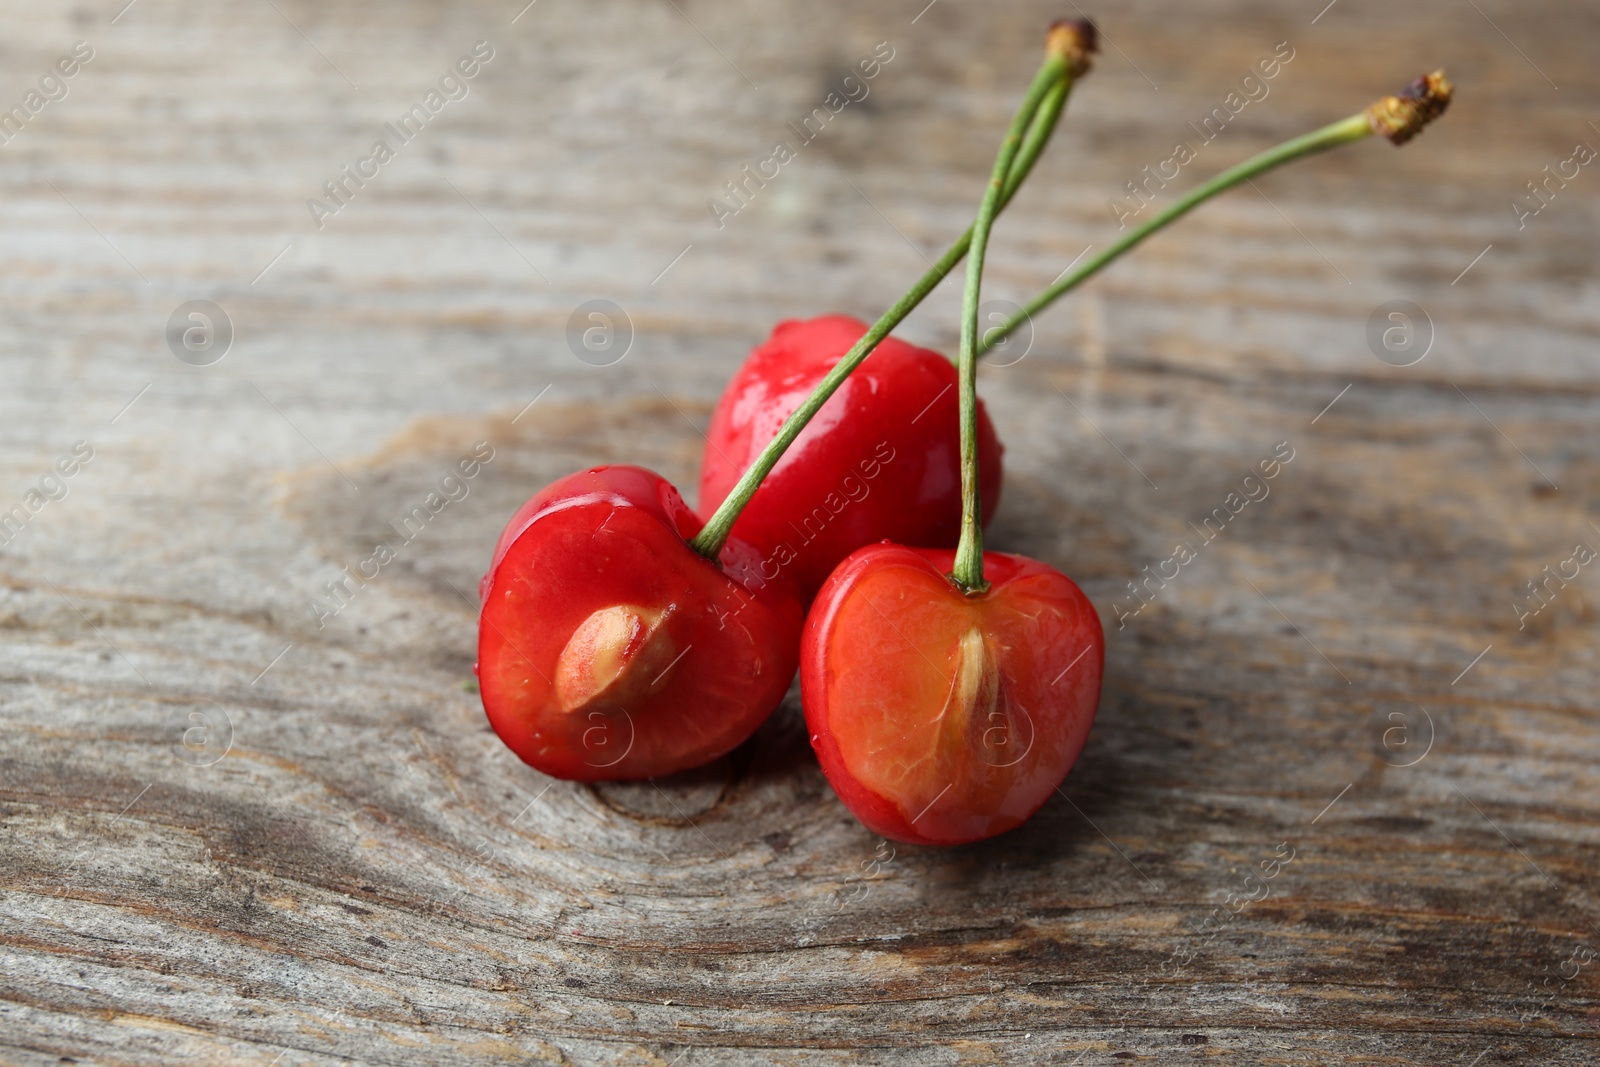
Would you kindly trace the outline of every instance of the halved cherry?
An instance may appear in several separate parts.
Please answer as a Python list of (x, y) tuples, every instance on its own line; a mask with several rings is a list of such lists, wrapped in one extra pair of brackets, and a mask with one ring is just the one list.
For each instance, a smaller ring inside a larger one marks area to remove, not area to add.
[[(855, 549), (887, 538), (902, 543), (954, 547), (960, 531), (961, 487), (956, 367), (942, 354), (888, 337), (853, 371), (791, 445), (740, 514), (732, 533), (762, 548), (762, 576), (792, 575), (805, 597), (812, 596), (836, 565)], [(754, 349), (727, 386), (712, 416), (700, 475), (698, 513), (708, 519), (784, 423), (868, 329), (867, 324), (846, 315), (828, 315), (808, 320), (780, 322), (766, 342)], [(983, 519), (987, 523), (999, 501), (1003, 448), (980, 404), (978, 434), (979, 462), (984, 486)]]
[(857, 550), (837, 569), (817, 596), (805, 627), (801, 656), (801, 683), (808, 730), (823, 771), (844, 803), (872, 832), (898, 840), (923, 844), (958, 844), (986, 838), (1018, 826), (1042, 806), (1069, 771), (1085, 744), (1098, 704), (1104, 657), (1103, 629), (1092, 605), (1070, 578), (1036, 560), (992, 551), (983, 555), (988, 591), (967, 595), (950, 578), (955, 552), (882, 544)]
[(647, 778), (703, 764), (742, 743), (780, 702), (794, 674), (802, 610), (796, 594), (782, 583), (763, 582), (754, 590), (742, 583), (754, 571), (757, 555), (751, 547), (730, 539), (713, 564), (687, 544), (701, 526), (674, 487), (653, 472), (633, 466), (607, 466), (572, 474), (546, 487), (518, 511), (503, 533), (482, 586), (478, 670), (483, 704), (494, 730), (518, 756), (541, 771), (561, 778), (585, 780)]

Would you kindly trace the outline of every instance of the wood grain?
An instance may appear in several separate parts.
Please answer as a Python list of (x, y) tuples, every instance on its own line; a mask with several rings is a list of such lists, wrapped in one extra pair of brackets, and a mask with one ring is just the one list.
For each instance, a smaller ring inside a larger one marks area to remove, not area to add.
[[(1366, 143), (1230, 193), (1038, 321), (1027, 356), (980, 382), (1007, 446), (1007, 482), (991, 545), (1040, 557), (1078, 578), (1108, 623), (1107, 691), (1088, 748), (1058, 797), (1021, 831), (961, 850), (882, 846), (844, 811), (815, 767), (794, 695), (754, 740), (714, 766), (666, 781), (590, 787), (548, 780), (515, 760), (489, 732), (471, 687), (475, 586), (501, 522), (540, 483), (594, 462), (639, 461), (691, 486), (711, 403), (741, 355), (783, 317), (880, 311), (971, 216), (998, 133), (1032, 69), (1046, 3), (593, 3), (142, 3), (0, 8), (0, 104), (19, 100), (78, 39), (96, 54), (0, 153), (0, 512), (25, 496), (80, 439), (95, 455), (0, 551), (0, 1058), (7, 1064), (1113, 1064), (1587, 1064), (1600, 1055), (1596, 573), (1586, 567), (1525, 620), (1526, 584), (1600, 536), (1600, 290), (1595, 283), (1598, 174), (1586, 167), (1520, 230), (1508, 203), (1580, 141), (1600, 146), (1592, 45), (1600, 14), (1577, 4), (1180, 3), (1142, 0), (1092, 12), (1110, 39), (1032, 184), (996, 230), (988, 295), (1019, 301), (1117, 231), (1105, 204), (1283, 40), (1295, 58), (1178, 180), (1180, 187), (1443, 64), (1459, 85), (1451, 114), (1403, 152)], [(305, 204), (481, 39), (495, 58), (320, 231)], [(705, 204), (886, 40), (895, 56), (852, 105), (720, 229)], [(496, 458), (343, 610), (320, 626), (310, 602), (481, 440)], [(163, 337), (173, 308), (193, 298), (218, 302), (238, 332), (225, 359), (204, 368), (178, 362)], [(574, 308), (597, 297), (621, 303), (635, 331), (626, 359), (603, 368), (576, 360), (565, 335)], [(1412, 367), (1387, 366), (1367, 348), (1368, 316), (1391, 299), (1425, 308), (1434, 346)], [(1282, 441), (1295, 457), (1212, 541), (1194, 529)], [(1182, 541), (1197, 557), (1119, 629), (1129, 585)], [(952, 349), (959, 301), (952, 286), (905, 324), (908, 339)]]

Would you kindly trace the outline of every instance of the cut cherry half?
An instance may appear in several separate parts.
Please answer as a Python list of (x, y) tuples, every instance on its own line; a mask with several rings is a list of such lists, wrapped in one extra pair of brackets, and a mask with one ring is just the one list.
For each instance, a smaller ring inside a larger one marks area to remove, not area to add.
[(675, 489), (660, 476), (639, 467), (608, 465), (561, 478), (531, 499), (507, 525), (482, 584), (478, 672), (483, 703), (494, 730), (520, 758), (543, 772), (565, 779), (634, 779), (671, 773), (708, 762), (744, 742), (778, 705), (794, 675), (802, 610), (794, 591), (780, 583), (743, 584), (758, 558), (754, 549), (730, 539), (714, 564), (687, 544), (701, 525)]
[(1042, 806), (1065, 777), (1085, 744), (1099, 700), (1105, 640), (1097, 613), (1080, 589), (1067, 576), (1037, 561), (993, 551), (983, 554), (988, 590), (965, 594), (949, 576), (956, 553), (886, 544), (859, 549), (834, 572), (816, 599), (805, 627), (801, 658), (802, 691), (808, 729), (822, 769), (846, 806), (873, 832), (904, 842), (951, 845), (986, 838), (1018, 826)]

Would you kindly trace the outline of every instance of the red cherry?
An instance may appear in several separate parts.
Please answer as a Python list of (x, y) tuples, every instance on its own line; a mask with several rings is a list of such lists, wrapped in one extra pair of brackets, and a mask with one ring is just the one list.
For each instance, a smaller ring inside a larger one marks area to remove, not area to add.
[(519, 510), (502, 533), (482, 586), (478, 668), (483, 706), (496, 733), (522, 760), (555, 777), (584, 780), (648, 778), (703, 764), (744, 742), (780, 702), (794, 674), (803, 609), (793, 589), (780, 583), (742, 584), (758, 560), (753, 548), (731, 539), (714, 565), (686, 543), (702, 526), (673, 486), (653, 472), (633, 466), (605, 466), (567, 476), (546, 487)]
[[(858, 548), (885, 539), (914, 544), (954, 548), (960, 535), (961, 499), (957, 371), (943, 354), (887, 337), (845, 381), (802, 432), (755, 493), (732, 532), (763, 549), (760, 576), (789, 575), (809, 599), (841, 560)], [(700, 477), (698, 513), (707, 520), (784, 422), (867, 329), (867, 325), (846, 315), (780, 323), (767, 341), (754, 350), (727, 386), (712, 417)], [(978, 439), (983, 522), (991, 518), (1000, 496), (1002, 447), (980, 401)]]
[(875, 834), (918, 844), (960, 844), (986, 838), (1018, 826), (1043, 805), (1071, 768), (1084, 745), (1098, 705), (1105, 639), (1093, 605), (1069, 578), (1044, 564), (1019, 556), (987, 551), (982, 559), (989, 590), (966, 596), (951, 579), (954, 551), (910, 548), (887, 543), (860, 549), (843, 562), (819, 592), (805, 626), (801, 656), (802, 693), (807, 725), (822, 769), (846, 806)]

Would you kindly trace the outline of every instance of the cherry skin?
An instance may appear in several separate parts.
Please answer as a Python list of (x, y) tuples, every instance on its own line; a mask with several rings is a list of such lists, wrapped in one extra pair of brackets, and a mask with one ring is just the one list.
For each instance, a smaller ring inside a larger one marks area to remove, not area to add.
[(1098, 704), (1104, 659), (1104, 633), (1092, 604), (1068, 577), (1038, 561), (993, 551), (983, 554), (989, 590), (968, 597), (950, 579), (955, 552), (883, 543), (856, 551), (832, 574), (812, 605), (801, 645), (801, 684), (807, 726), (822, 769), (845, 806), (875, 834), (909, 843), (951, 845), (987, 838), (1019, 826), (1044, 804), (1069, 771), (1086, 741)]
[(554, 777), (582, 780), (638, 779), (671, 773), (708, 762), (744, 742), (779, 704), (794, 674), (803, 609), (792, 587), (768, 581), (743, 585), (759, 558), (754, 548), (730, 538), (715, 566), (687, 543), (702, 526), (674, 488), (654, 472), (631, 466), (604, 466), (569, 475), (544, 488), (517, 512), (501, 535), (481, 590), (478, 672), (483, 706), (496, 733), (525, 762)]
[[(741, 513), (732, 533), (764, 549), (760, 576), (789, 575), (809, 599), (839, 562), (856, 549), (881, 540), (954, 548), (960, 532), (961, 496), (957, 372), (954, 364), (941, 354), (888, 337), (850, 375), (795, 440)], [(843, 314), (783, 323), (749, 356), (725, 389), (712, 417), (700, 475), (698, 513), (707, 520), (785, 421), (869, 327)], [(978, 446), (984, 523), (989, 520), (1000, 497), (1002, 446), (980, 401), (978, 420)]]

